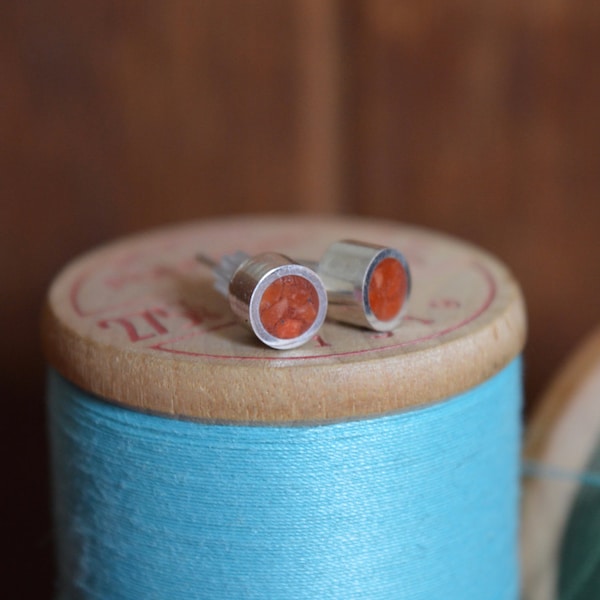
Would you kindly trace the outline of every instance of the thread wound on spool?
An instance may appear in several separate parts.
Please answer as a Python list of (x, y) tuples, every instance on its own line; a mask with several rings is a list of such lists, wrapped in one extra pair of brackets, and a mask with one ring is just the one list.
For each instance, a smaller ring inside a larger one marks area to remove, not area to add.
[(91, 397), (51, 371), (49, 381), (49, 400), (62, 597), (66, 598), (121, 598), (125, 600), (148, 598), (227, 600), (231, 598), (289, 600), (368, 598), (372, 600), (516, 600), (517, 594), (516, 541), (520, 425), (520, 364), (518, 359), (489, 381), (461, 395), (427, 407), (373, 419), (309, 427), (271, 427), (206, 424), (162, 418), (126, 410)]
[(560, 551), (560, 563), (558, 587), (559, 598), (566, 600), (592, 600), (598, 597), (600, 585), (600, 447), (600, 438), (585, 472), (579, 474), (580, 488), (575, 499), (572, 510), (567, 521)]

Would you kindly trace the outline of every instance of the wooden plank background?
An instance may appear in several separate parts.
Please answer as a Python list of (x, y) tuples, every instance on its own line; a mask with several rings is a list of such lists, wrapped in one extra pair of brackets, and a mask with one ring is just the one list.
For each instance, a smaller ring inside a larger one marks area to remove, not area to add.
[(52, 577), (43, 402), (44, 366), (38, 347), (38, 313), (48, 281), (66, 260), (96, 244), (121, 234), (170, 222), (243, 212), (348, 213), (392, 218), (451, 232), (491, 250), (509, 264), (524, 287), (530, 311), (530, 338), (526, 354), (527, 395), (531, 403), (562, 360), (585, 333), (598, 323), (600, 245), (597, 238), (600, 221), (600, 4), (593, 0), (394, 1), (390, 0), (260, 0), (256, 2), (160, 0), (150, 2), (6, 0), (0, 7), (0, 266), (4, 278), (1, 295), (0, 389), (5, 407), (3, 453), (10, 491), (5, 516), (9, 523), (8, 590), (16, 590), (12, 597), (50, 597)]

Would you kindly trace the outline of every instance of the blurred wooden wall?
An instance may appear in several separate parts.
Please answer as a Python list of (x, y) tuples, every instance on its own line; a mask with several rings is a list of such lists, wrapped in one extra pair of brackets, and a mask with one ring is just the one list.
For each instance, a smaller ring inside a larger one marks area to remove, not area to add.
[(526, 356), (528, 397), (535, 398), (565, 355), (599, 319), (600, 209), (600, 6), (596, 0), (461, 0), (457, 2), (370, 0), (260, 0), (256, 2), (155, 0), (151, 2), (7, 0), (0, 5), (0, 262), (4, 280), (1, 293), (0, 389), (5, 406), (4, 449), (10, 492), (5, 516), (10, 524), (11, 572), (20, 597), (49, 597), (52, 576), (43, 409), (43, 362), (38, 349), (38, 313), (46, 286), (62, 264), (74, 255), (115, 236), (169, 222), (242, 212), (357, 213), (416, 223), (456, 234), (491, 250), (509, 264), (521, 282), (528, 300), (531, 329)]

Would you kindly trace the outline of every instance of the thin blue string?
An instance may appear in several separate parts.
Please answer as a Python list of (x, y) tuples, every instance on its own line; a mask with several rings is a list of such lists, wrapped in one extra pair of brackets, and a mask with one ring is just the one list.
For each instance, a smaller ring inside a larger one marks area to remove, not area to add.
[(594, 471), (587, 471), (577, 472), (551, 465), (529, 460), (524, 460), (522, 466), (522, 476), (527, 478), (546, 479), (558, 481), (571, 482), (579, 483), (580, 485), (588, 487), (600, 488), (600, 472)]
[(50, 371), (49, 377), (49, 406), (61, 599), (66, 600), (118, 599), (295, 600), (515, 600), (517, 596), (517, 530), (521, 386), (521, 366), (519, 358), (494, 377), (474, 389), (439, 404), (374, 419), (307, 427), (280, 427), (217, 425), (163, 418), (126, 410), (94, 398)]

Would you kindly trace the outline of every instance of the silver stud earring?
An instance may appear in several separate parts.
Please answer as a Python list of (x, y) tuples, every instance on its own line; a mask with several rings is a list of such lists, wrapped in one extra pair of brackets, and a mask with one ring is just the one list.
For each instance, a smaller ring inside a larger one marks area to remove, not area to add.
[(217, 262), (203, 255), (197, 255), (198, 260), (211, 268), (215, 277), (215, 288), (228, 299), (233, 313), (242, 321), (248, 324), (257, 337), (266, 345), (280, 350), (298, 347), (310, 340), (320, 329), (326, 316), (328, 301), (325, 288), (319, 276), (309, 267), (295, 262), (282, 254), (267, 252), (251, 257), (243, 252), (239, 251), (223, 257)]
[(318, 262), (303, 262), (314, 269), (324, 283), (328, 298), (328, 317), (343, 322), (380, 331), (389, 331), (397, 327), (405, 314), (411, 290), (411, 276), (408, 264), (404, 256), (397, 249), (351, 240), (344, 240), (333, 243), (326, 251)]

